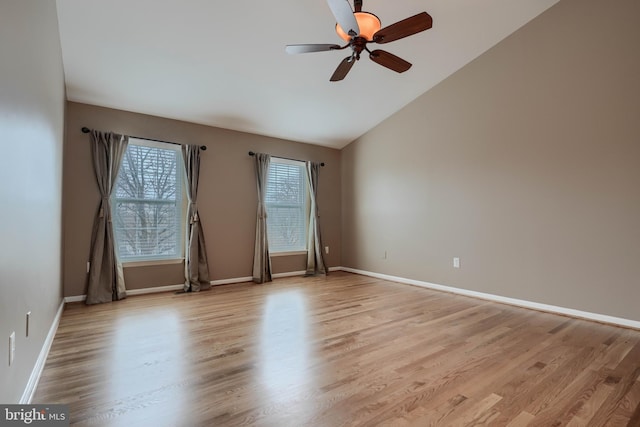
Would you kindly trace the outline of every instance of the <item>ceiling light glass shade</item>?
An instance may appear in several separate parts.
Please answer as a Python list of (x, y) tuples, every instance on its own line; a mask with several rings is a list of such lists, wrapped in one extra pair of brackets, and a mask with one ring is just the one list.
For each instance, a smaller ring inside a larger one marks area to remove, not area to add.
[[(355, 12), (354, 15), (356, 19), (360, 32), (359, 36), (364, 38), (369, 41), (373, 40), (373, 36), (381, 27), (381, 22), (377, 16), (368, 12)], [(336, 23), (336, 34), (344, 40), (348, 42), (351, 40), (351, 36), (344, 32), (340, 25)]]

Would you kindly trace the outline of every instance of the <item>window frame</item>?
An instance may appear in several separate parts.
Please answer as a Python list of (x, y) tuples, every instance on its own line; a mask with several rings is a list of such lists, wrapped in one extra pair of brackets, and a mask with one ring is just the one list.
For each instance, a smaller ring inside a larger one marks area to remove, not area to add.
[[(310, 197), (307, 179), (306, 161), (283, 158), (271, 155), (270, 168), (266, 184), (268, 194), (270, 182), (269, 177), (271, 170), (272, 164), (282, 164), (296, 166), (301, 169), (301, 185), (303, 193), (302, 196), (302, 210), (303, 220), (302, 235), (303, 243), (298, 247), (292, 248), (274, 249), (271, 243), (269, 221), (269, 207), (277, 204), (276, 203), (265, 200), (265, 207), (267, 211), (267, 237), (269, 241), (269, 252), (270, 256), (275, 257), (295, 255), (307, 255), (307, 246), (310, 206)], [(298, 207), (298, 205), (293, 205), (290, 203), (283, 203), (279, 206), (286, 207)]]
[[(134, 256), (123, 256), (118, 252), (118, 258), (124, 267), (132, 267), (147, 266), (169, 264), (176, 264), (184, 261), (186, 230), (185, 224), (188, 204), (188, 196), (186, 193), (186, 174), (184, 168), (184, 163), (182, 154), (181, 145), (138, 138), (130, 137), (127, 147), (127, 151), (130, 146), (141, 146), (151, 148), (166, 150), (170, 150), (176, 152), (176, 187), (179, 188), (180, 196), (176, 204), (176, 231), (178, 235), (175, 253), (168, 255)], [(150, 203), (169, 204), (158, 200), (150, 199), (146, 201), (137, 200), (126, 197), (121, 198), (117, 197), (117, 188), (118, 182), (117, 180), (111, 197), (112, 215), (114, 223), (114, 242), (115, 250), (119, 251), (119, 247), (115, 224), (117, 212), (117, 201)], [(123, 164), (121, 164), (117, 179), (119, 180)]]

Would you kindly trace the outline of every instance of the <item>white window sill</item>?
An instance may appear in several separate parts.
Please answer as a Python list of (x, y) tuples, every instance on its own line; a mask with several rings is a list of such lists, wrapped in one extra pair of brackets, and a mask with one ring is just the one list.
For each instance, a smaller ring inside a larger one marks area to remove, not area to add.
[(270, 252), (270, 257), (290, 256), (301, 255), (307, 255), (307, 250), (302, 250), (304, 251), (297, 251), (277, 252)]
[(122, 262), (123, 268), (136, 267), (152, 266), (161, 265), (165, 265), (178, 264), (183, 263), (184, 259), (182, 257), (177, 259), (171, 259), (149, 260), (128, 261)]

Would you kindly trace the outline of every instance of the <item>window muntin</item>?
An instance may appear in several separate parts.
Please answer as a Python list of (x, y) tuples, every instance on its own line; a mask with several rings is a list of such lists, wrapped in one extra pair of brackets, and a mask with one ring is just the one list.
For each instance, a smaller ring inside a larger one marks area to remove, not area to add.
[(308, 193), (306, 179), (306, 170), (304, 162), (271, 157), (266, 189), (267, 233), (270, 252), (287, 252), (306, 251), (308, 204)]
[(130, 138), (120, 169), (118, 178), (113, 193), (112, 205), (114, 230), (117, 250), (121, 261), (160, 260), (183, 258), (183, 217), (184, 205), (183, 176), (183, 164), (179, 146), (151, 141)]

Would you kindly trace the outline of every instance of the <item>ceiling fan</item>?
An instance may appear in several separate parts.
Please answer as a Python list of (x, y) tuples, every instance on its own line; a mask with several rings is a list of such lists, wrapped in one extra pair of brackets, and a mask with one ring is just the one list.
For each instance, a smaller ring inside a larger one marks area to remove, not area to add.
[(412, 64), (397, 56), (383, 50), (371, 50), (367, 47), (368, 43), (385, 44), (432, 28), (432, 18), (427, 12), (422, 12), (381, 29), (381, 23), (378, 17), (371, 13), (362, 11), (362, 0), (353, 0), (355, 12), (352, 10), (348, 0), (326, 0), (337, 22), (335, 29), (337, 34), (348, 43), (343, 46), (335, 44), (298, 44), (286, 46), (286, 53), (293, 54), (340, 50), (350, 47), (352, 51), (351, 55), (342, 60), (331, 77), (329, 81), (339, 81), (344, 79), (356, 61), (360, 59), (360, 54), (364, 51), (368, 52), (371, 60), (396, 72), (401, 73), (408, 70)]

